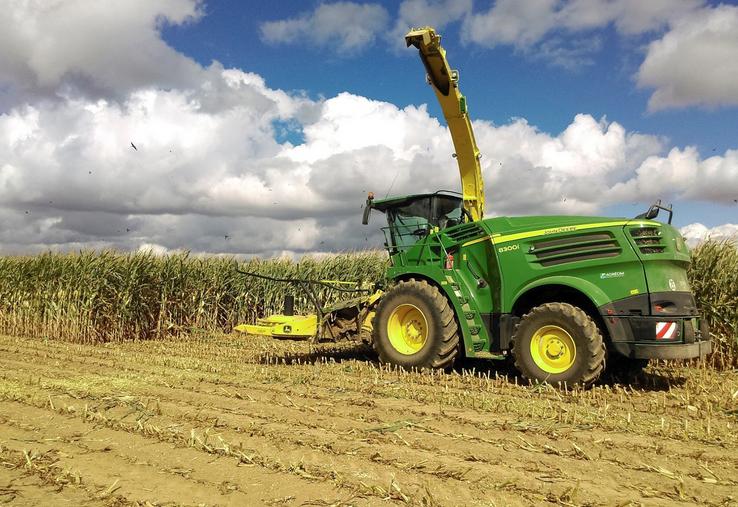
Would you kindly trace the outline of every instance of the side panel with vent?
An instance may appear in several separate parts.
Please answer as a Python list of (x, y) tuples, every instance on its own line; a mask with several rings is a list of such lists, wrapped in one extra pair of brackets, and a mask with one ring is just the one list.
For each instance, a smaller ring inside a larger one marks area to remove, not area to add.
[(634, 247), (643, 264), (645, 274), (649, 292), (687, 292), (691, 290), (687, 277), (686, 271), (690, 261), (688, 249), (678, 231), (670, 225), (664, 224), (649, 226), (633, 223), (625, 226), (624, 231)]
[(482, 226), (481, 226), (476, 222), (469, 223), (454, 227), (444, 231), (444, 233), (451, 241), (458, 243), (464, 243), (481, 237), (487, 235), (487, 233)]
[(609, 231), (601, 231), (590, 233), (584, 233), (561, 238), (536, 241), (529, 247), (528, 251), (533, 257), (532, 261), (543, 266), (553, 266), (587, 260), (616, 257), (621, 254), (622, 249), (613, 233)]
[(643, 267), (634, 246), (626, 236), (622, 224), (601, 226), (570, 230), (564, 227), (549, 234), (542, 234), (510, 240), (495, 245), (502, 278), (502, 300), (503, 312), (511, 312), (516, 301), (528, 291), (547, 285), (561, 285), (579, 291), (590, 299), (595, 306), (613, 301), (647, 293)]

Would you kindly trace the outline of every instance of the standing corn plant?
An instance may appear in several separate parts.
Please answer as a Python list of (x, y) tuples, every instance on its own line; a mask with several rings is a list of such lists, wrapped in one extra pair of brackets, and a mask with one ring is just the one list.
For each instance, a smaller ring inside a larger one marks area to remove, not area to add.
[(696, 247), (692, 253), (692, 261), (688, 273), (698, 306), (701, 308), (711, 327), (714, 351), (710, 360), (715, 367), (738, 367), (738, 249), (735, 243), (730, 241), (707, 241)]

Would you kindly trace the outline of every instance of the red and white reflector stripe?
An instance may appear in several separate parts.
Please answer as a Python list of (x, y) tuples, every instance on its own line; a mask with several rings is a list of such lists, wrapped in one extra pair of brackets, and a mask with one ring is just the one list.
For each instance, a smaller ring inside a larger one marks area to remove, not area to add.
[(658, 322), (656, 325), (656, 340), (667, 339), (671, 339), (675, 337), (677, 327), (676, 326), (676, 322)]

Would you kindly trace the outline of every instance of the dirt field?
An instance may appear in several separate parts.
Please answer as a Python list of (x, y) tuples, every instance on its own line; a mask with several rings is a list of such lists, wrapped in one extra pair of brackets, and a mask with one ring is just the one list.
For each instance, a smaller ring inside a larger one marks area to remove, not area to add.
[(414, 374), (380, 369), (363, 348), (320, 347), (242, 336), (221, 336), (185, 342), (145, 342), (89, 346), (0, 336), (0, 504), (21, 505), (475, 505), (738, 505), (738, 372), (716, 373), (700, 369), (651, 369), (635, 390), (607, 384), (585, 391), (564, 391), (519, 385), (502, 371), (490, 369), (448, 374)]

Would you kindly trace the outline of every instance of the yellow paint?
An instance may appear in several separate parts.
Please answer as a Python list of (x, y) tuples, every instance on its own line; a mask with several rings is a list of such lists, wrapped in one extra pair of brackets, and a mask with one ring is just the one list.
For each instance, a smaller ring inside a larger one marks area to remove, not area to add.
[(639, 289), (635, 288), (630, 290), (630, 295), (635, 295), (639, 294)]
[(505, 235), (495, 234), (476, 239), (463, 244), (462, 247), (466, 247), (480, 242), (489, 240), (495, 245), (534, 237), (591, 229), (596, 228), (618, 226), (623, 226), (627, 224), (646, 226), (654, 226), (658, 227), (662, 225), (656, 222), (642, 223), (635, 223), (629, 220), (622, 221), (602, 222), (559, 227), (555, 228), (542, 229)]
[(368, 305), (372, 305), (376, 302), (381, 298), (383, 294), (383, 290), (378, 290), (368, 297), (367, 302)]
[(388, 319), (387, 328), (387, 332), (390, 343), (395, 350), (404, 355), (412, 355), (417, 353), (423, 348), (427, 341), (428, 335), (428, 325), (427, 320), (422, 311), (412, 304), (400, 304), (393, 311)]
[(313, 314), (288, 316), (277, 314), (259, 320), (255, 325), (240, 324), (234, 327), (235, 331), (249, 334), (279, 337), (306, 338), (314, 336), (317, 332), (317, 316)]
[(530, 347), (531, 355), (536, 365), (546, 373), (555, 374), (563, 373), (573, 366), (576, 356), (576, 347), (573, 339), (569, 333), (561, 327), (553, 325), (545, 325), (538, 329), (534, 334), (531, 340)]
[(462, 244), (462, 247), (465, 247), (485, 241), (486, 241), (490, 240), (494, 245), (494, 239), (499, 236), (501, 235), (498, 234), (494, 234), (490, 236), (486, 236), (472, 240), (466, 243)]
[(373, 322), (376, 312), (372, 310), (372, 311), (368, 312), (363, 322), (361, 327), (362, 331), (370, 334), (373, 329)]
[(455, 155), (460, 173), (464, 206), (469, 212), (474, 221), (483, 219), (484, 206), (484, 189), (480, 161), (481, 155), (477, 146), (471, 122), (468, 115), (467, 101), (458, 88), (458, 71), (452, 70), (446, 56), (446, 50), (440, 45), (441, 38), (431, 26), (411, 30), (406, 34), (405, 39), (408, 46), (412, 45), (417, 48), (426, 68), (428, 80), (435, 92), (450, 131), (455, 150)]
[[(286, 316), (281, 314), (277, 314), (260, 319), (254, 325), (240, 324), (234, 327), (234, 331), (250, 334), (287, 338), (309, 338), (315, 336), (318, 330), (318, 320), (315, 314)], [(383, 296), (383, 291), (377, 290), (373, 294), (363, 297), (359, 303), (361, 309), (369, 309), (361, 326), (362, 330), (371, 332), (373, 319), (375, 314), (374, 305)], [(332, 280), (321, 280), (325, 282), (330, 283), (351, 284), (355, 285), (355, 282), (347, 282)]]

